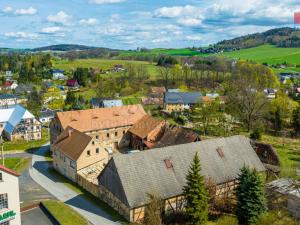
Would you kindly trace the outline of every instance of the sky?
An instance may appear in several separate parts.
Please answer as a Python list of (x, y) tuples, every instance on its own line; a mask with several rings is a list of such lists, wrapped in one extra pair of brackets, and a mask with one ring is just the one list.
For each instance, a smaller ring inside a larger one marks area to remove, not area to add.
[(0, 0), (0, 47), (21, 48), (30, 48), (58, 44), (77, 44), (118, 49), (135, 49), (139, 47), (156, 48), (160, 47), (167, 48), (176, 48), (196, 46), (205, 46), (223, 40), (257, 32), (265, 31), (272, 28), (287, 26), (293, 26), (293, 13), (300, 10), (300, 0)]

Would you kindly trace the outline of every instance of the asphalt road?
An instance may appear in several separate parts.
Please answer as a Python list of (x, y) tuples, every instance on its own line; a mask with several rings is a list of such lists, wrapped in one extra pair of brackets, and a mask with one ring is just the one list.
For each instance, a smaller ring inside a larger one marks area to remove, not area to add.
[(32, 164), (29, 169), (29, 173), (32, 178), (36, 182), (40, 185), (59, 200), (63, 202), (71, 207), (85, 218), (94, 225), (112, 225), (119, 224), (108, 214), (99, 207), (74, 191), (62, 183), (50, 173), (48, 169), (50, 165), (45, 159), (44, 156), (47, 151), (49, 147), (49, 142), (32, 155)]
[(53, 225), (53, 224), (43, 212), (40, 208), (36, 208), (29, 211), (25, 212), (21, 214), (21, 224), (24, 225)]

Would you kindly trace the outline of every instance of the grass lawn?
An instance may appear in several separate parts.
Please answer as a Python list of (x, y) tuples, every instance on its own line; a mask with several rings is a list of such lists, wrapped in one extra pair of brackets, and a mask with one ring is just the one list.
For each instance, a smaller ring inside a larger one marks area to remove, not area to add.
[[(29, 167), (30, 159), (31, 158), (5, 158), (4, 162), (6, 167), (15, 171), (19, 173), (21, 173), (26, 169)], [(2, 161), (1, 162), (2, 164)]]
[(49, 141), (49, 134), (47, 129), (46, 128), (42, 128), (42, 139), (40, 140), (33, 141), (17, 140), (19, 141), (4, 142), (4, 151), (24, 151), (29, 152), (33, 151), (38, 148), (45, 144)]
[(54, 168), (49, 168), (49, 172), (60, 182), (67, 186), (74, 191), (88, 200), (92, 202), (96, 205), (97, 205), (107, 213), (113, 217), (111, 218), (113, 218), (118, 221), (126, 222), (127, 221), (112, 208), (108, 205), (85, 190), (79, 186), (75, 183), (66, 178), (55, 170)]
[(47, 200), (49, 201), (44, 201), (43, 203), (45, 206), (59, 222), (63, 225), (75, 225), (73, 224), (80, 225), (88, 225), (88, 221), (79, 214), (74, 210), (73, 209), (62, 202), (51, 200)]
[(276, 46), (268, 45), (263, 45), (257, 47), (230, 52), (226, 52), (218, 55), (238, 59), (245, 59), (254, 61), (259, 63), (263, 63), (265, 62), (269, 64), (274, 64), (287, 62), (289, 64), (299, 64), (300, 66), (300, 48), (277, 48)]
[(139, 97), (123, 97), (122, 100), (124, 105), (128, 105), (141, 104), (141, 98)]
[(280, 158), (281, 164), (281, 172), (280, 176), (283, 177), (296, 177), (296, 168), (300, 169), (300, 139), (295, 139), (278, 137), (267, 135), (263, 135), (262, 137), (262, 141), (266, 143), (270, 144), (274, 147), (278, 154)]
[[(257, 225), (298, 225), (300, 222), (296, 220), (290, 216), (287, 212), (280, 210), (276, 211), (270, 211), (264, 214), (261, 218), (256, 224)], [(210, 221), (206, 224), (208, 225), (238, 225), (238, 221), (236, 217), (234, 216), (223, 216), (218, 219), (214, 221)]]

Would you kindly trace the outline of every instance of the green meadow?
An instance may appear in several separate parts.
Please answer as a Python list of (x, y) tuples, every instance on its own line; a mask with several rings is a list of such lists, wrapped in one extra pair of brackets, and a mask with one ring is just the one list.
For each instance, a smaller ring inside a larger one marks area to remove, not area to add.
[(230, 52), (226, 52), (221, 54), (217, 54), (219, 55), (232, 58), (237, 59), (251, 60), (259, 63), (278, 64), (286, 62), (287, 63), (296, 66), (296, 65), (300, 65), (300, 48), (277, 48), (276, 46), (268, 45), (263, 45), (257, 47)]

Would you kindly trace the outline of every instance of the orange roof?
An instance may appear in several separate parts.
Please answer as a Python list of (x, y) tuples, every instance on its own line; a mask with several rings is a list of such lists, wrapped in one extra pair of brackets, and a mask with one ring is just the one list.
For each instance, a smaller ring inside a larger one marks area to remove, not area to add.
[(138, 137), (143, 138), (147, 137), (149, 133), (155, 129), (155, 128), (164, 123), (164, 121), (160, 120), (157, 119), (148, 115), (143, 116), (138, 122), (134, 124), (132, 128), (129, 129), (129, 131), (133, 134), (137, 135)]
[(2, 165), (0, 165), (0, 170), (8, 173), (15, 176), (21, 176), (19, 174), (12, 170), (11, 170), (8, 168)]
[(57, 140), (53, 145), (53, 147), (64, 153), (66, 156), (75, 161), (77, 161), (77, 160), (85, 149), (92, 139), (91, 137), (71, 127), (67, 127), (59, 136)]
[(146, 113), (141, 105), (127, 105), (129, 106), (124, 106), (108, 108), (100, 108), (94, 109), (73, 111), (61, 112), (57, 112), (56, 116), (64, 130), (68, 126), (72, 127), (77, 130), (83, 132), (93, 131), (113, 128), (132, 125), (142, 118)]
[(204, 96), (203, 95), (202, 100), (204, 103), (208, 103), (212, 102), (212, 99), (208, 96)]
[(162, 94), (166, 92), (166, 88), (162, 86), (160, 87), (151, 87), (150, 89), (151, 93), (161, 93)]

